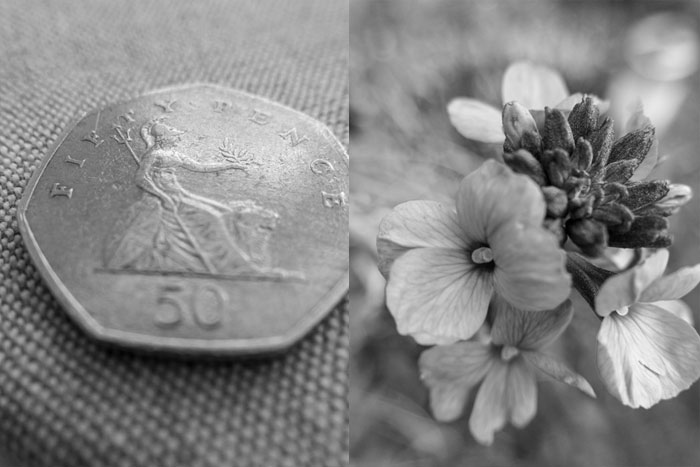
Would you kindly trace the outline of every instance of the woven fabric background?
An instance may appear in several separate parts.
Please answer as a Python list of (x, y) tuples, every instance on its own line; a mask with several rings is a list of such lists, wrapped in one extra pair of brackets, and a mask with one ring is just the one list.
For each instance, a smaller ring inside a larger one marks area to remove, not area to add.
[(348, 358), (347, 303), (341, 304), (311, 334), (285, 356), (257, 361), (196, 362), (151, 357), (104, 347), (90, 340), (72, 322), (49, 293), (28, 256), (16, 225), (16, 206), (31, 175), (53, 143), (75, 115), (159, 87), (197, 81), (217, 83), (262, 95), (311, 115), (329, 125), (346, 145), (348, 140), (348, 9), (346, 0), (292, 1), (41, 1), (3, 0), (0, 4), (0, 450), (9, 451), (22, 467), (179, 466), (333, 467), (347, 464), (347, 362)]

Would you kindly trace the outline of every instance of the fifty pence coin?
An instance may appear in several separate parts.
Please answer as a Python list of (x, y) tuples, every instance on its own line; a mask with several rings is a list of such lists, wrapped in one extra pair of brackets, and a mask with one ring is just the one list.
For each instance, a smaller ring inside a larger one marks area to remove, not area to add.
[(254, 354), (282, 350), (301, 338), (342, 299), (348, 288), (348, 156), (328, 127), (304, 114), (260, 97), (226, 88), (202, 84), (161, 90), (88, 114), (64, 135), (34, 174), (19, 205), (18, 218), (23, 239), (44, 280), (67, 311), (88, 333), (103, 341), (139, 348), (187, 353)]

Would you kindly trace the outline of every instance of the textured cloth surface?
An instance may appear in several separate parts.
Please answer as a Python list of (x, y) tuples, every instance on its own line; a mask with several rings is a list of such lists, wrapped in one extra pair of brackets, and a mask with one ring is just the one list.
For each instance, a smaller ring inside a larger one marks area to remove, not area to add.
[(164, 86), (198, 81), (217, 83), (265, 96), (311, 115), (329, 125), (346, 146), (348, 138), (347, 70), (348, 50), (347, 1), (131, 1), (39, 1), (3, 0), (0, 4), (0, 450), (6, 449), (24, 466), (78, 467), (121, 466), (333, 467), (347, 464), (347, 302), (340, 305), (287, 355), (261, 360), (200, 362), (154, 357), (108, 348), (92, 341), (76, 327), (49, 293), (28, 255), (17, 228), (16, 207), (31, 174), (75, 115)]

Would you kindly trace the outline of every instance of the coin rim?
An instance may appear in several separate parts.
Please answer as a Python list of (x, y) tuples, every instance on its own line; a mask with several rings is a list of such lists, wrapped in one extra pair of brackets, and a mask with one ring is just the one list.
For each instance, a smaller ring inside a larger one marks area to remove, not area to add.
[(85, 117), (102, 109), (123, 105), (140, 98), (163, 93), (202, 88), (210, 88), (240, 95), (260, 101), (287, 112), (291, 112), (314, 125), (323, 136), (332, 138), (331, 143), (336, 145), (349, 170), (349, 158), (346, 149), (328, 125), (300, 111), (258, 95), (221, 85), (202, 82), (170, 86), (157, 89), (86, 112), (72, 119), (42, 160), (40, 167), (34, 171), (22, 194), (16, 213), (20, 233), (31, 258), (38, 267), (43, 267), (45, 274), (38, 271), (40, 276), (69, 315), (91, 336), (100, 341), (134, 349), (158, 352), (176, 352), (182, 354), (250, 355), (279, 352), (292, 346), (308, 333), (335, 308), (349, 290), (349, 262), (340, 277), (318, 301), (297, 321), (284, 334), (259, 338), (191, 339), (186, 338), (149, 335), (105, 327), (94, 318), (63, 283), (41, 250), (26, 217), (29, 202), (44, 171), (64, 141)]

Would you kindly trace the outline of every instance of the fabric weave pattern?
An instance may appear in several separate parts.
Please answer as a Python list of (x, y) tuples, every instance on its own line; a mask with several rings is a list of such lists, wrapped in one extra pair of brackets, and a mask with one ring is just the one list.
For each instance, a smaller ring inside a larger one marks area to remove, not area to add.
[(50, 294), (28, 255), (17, 228), (16, 206), (30, 177), (59, 135), (80, 113), (166, 86), (196, 82), (211, 82), (257, 94), (285, 104), (326, 123), (347, 147), (348, 139), (348, 5), (344, 0), (264, 1), (76, 1), (72, 0), (29, 2), (11, 0), (0, 2), (0, 450), (7, 449), (28, 467), (179, 466), (335, 467), (347, 464), (347, 365), (349, 350), (347, 301), (341, 304), (299, 344), (285, 355), (257, 360), (197, 361), (144, 355), (103, 346), (89, 339), (70, 319)]

